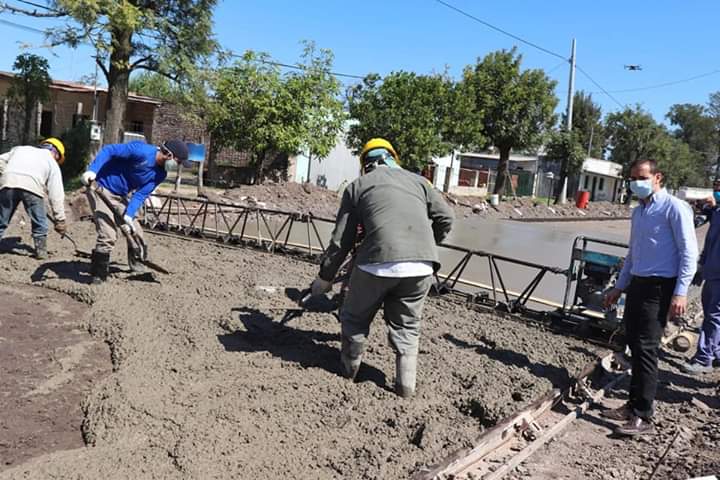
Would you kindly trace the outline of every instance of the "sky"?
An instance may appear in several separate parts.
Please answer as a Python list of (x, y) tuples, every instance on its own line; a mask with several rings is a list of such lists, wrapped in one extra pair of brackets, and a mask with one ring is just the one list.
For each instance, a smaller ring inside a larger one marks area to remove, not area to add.
[[(358, 1), (306, 0), (220, 0), (214, 16), (216, 37), (220, 44), (239, 53), (249, 49), (269, 53), (276, 61), (293, 64), (299, 60), (302, 40), (314, 40), (319, 47), (331, 49), (335, 55), (334, 71), (361, 76), (373, 72), (381, 74), (402, 70), (424, 73), (442, 72), (447, 68), (451, 76), (458, 78), (463, 68), (492, 51), (516, 46), (523, 56), (523, 68), (542, 68), (557, 82), (558, 110), (565, 109), (568, 89), (569, 64), (561, 58), (569, 58), (572, 39), (577, 39), (577, 65), (614, 98), (606, 95), (588, 77), (577, 71), (576, 89), (591, 92), (605, 113), (638, 103), (662, 122), (670, 106), (677, 103), (706, 103), (709, 94), (720, 89), (720, 37), (717, 33), (717, 21), (720, 17), (720, 3), (716, 0), (572, 1), (505, 0), (501, 1), (443, 0), (455, 7), (562, 57), (551, 55), (498, 32), (447, 7), (436, 0), (368, 0)], [(23, 49), (49, 58), (52, 78), (74, 81), (94, 73), (91, 48), (44, 48), (42, 35), (1, 22), (6, 21), (42, 29), (52, 22), (0, 12), (0, 35), (5, 39), (0, 54), (0, 70), (11, 71), (14, 58)], [(628, 71), (623, 67), (629, 64), (641, 64), (642, 71)], [(683, 82), (659, 88), (645, 88), (676, 81)], [(702, 78), (682, 81), (705, 74)]]

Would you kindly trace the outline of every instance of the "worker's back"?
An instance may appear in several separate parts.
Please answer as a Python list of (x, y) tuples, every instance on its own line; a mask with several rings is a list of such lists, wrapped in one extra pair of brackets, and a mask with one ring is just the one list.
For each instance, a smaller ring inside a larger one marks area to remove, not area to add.
[(0, 181), (0, 188), (19, 188), (30, 192), (42, 197), (45, 193), (50, 178), (61, 175), (58, 165), (49, 150), (32, 146), (18, 146), (3, 156), (6, 160)]
[(450, 230), (453, 219), (452, 211), (438, 192), (422, 177), (402, 169), (380, 166), (371, 172), (358, 178), (348, 186), (345, 193), (352, 203), (355, 215), (364, 228), (364, 239), (358, 251), (356, 263), (363, 264), (404, 261), (432, 261), (439, 267), (436, 244), (442, 241)]

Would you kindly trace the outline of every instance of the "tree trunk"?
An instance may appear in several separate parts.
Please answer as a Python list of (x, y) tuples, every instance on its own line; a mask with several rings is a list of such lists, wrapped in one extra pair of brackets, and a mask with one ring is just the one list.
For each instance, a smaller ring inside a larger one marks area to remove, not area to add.
[(127, 107), (130, 70), (130, 58), (132, 50), (131, 38), (133, 32), (121, 30), (113, 30), (112, 35), (113, 50), (110, 57), (110, 64), (108, 78), (107, 110), (105, 122), (104, 144), (121, 143), (124, 136), (124, 123)]
[(565, 181), (568, 175), (568, 166), (569, 160), (566, 156), (562, 161), (558, 180), (554, 184), (553, 194), (554, 200), (554, 204), (559, 204), (561, 195)]
[(508, 170), (509, 158), (511, 147), (504, 146), (499, 148), (500, 154), (497, 170), (497, 174), (493, 193), (502, 195), (505, 191), (505, 186), (507, 179)]

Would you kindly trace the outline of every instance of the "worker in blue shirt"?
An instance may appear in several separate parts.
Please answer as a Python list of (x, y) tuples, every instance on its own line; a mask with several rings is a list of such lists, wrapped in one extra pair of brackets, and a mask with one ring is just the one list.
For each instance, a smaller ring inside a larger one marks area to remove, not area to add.
[(710, 226), (706, 236), (703, 250), (698, 265), (698, 270), (693, 283), (699, 286), (704, 282), (701, 296), (704, 318), (698, 341), (697, 351), (688, 364), (682, 366), (682, 370), (688, 374), (694, 375), (711, 372), (713, 368), (713, 362), (720, 362), (720, 179), (716, 179), (713, 185), (713, 197), (709, 198), (706, 206), (701, 212), (709, 218)]
[(626, 339), (632, 358), (632, 375), (628, 403), (616, 409), (603, 411), (603, 417), (627, 422), (615, 429), (616, 433), (623, 435), (636, 435), (653, 433), (654, 427), (651, 421), (657, 388), (659, 344), (668, 319), (684, 315), (687, 304), (687, 291), (695, 275), (698, 253), (692, 210), (687, 203), (669, 194), (662, 186), (663, 176), (654, 160), (636, 160), (631, 166), (631, 190), (639, 199), (639, 205), (632, 211), (630, 245), (617, 284), (606, 294), (605, 307), (615, 304), (623, 292), (627, 294), (624, 315)]
[[(142, 239), (142, 230), (135, 218), (138, 211), (146, 199), (167, 176), (167, 171), (177, 167), (177, 161), (189, 166), (187, 144), (178, 140), (170, 140), (159, 146), (150, 145), (139, 141), (125, 144), (111, 144), (102, 148), (81, 178), (84, 185), (88, 186), (94, 181), (98, 187), (103, 189), (115, 208), (124, 210), (123, 223)], [(91, 273), (93, 277), (93, 283), (101, 283), (107, 279), (110, 255), (117, 240), (117, 227), (113, 210), (106, 205), (96, 194), (89, 190), (89, 201), (94, 213), (97, 235), (96, 246), (92, 253)], [(142, 265), (137, 262), (128, 247), (128, 261), (131, 271), (143, 271)]]

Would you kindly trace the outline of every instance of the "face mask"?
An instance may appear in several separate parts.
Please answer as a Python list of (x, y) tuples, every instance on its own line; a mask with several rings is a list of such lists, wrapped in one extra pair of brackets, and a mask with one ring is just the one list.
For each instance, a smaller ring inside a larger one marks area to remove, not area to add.
[(641, 199), (644, 199), (651, 195), (653, 188), (651, 179), (644, 180), (635, 180), (630, 182), (630, 187), (631, 191)]
[(169, 159), (165, 161), (164, 167), (167, 173), (168, 172), (176, 170), (177, 170), (178, 166), (178, 164), (176, 160), (172, 159)]
[(713, 196), (716, 202), (719, 203), (720, 203), (720, 191), (715, 191), (717, 192), (713, 192)]

